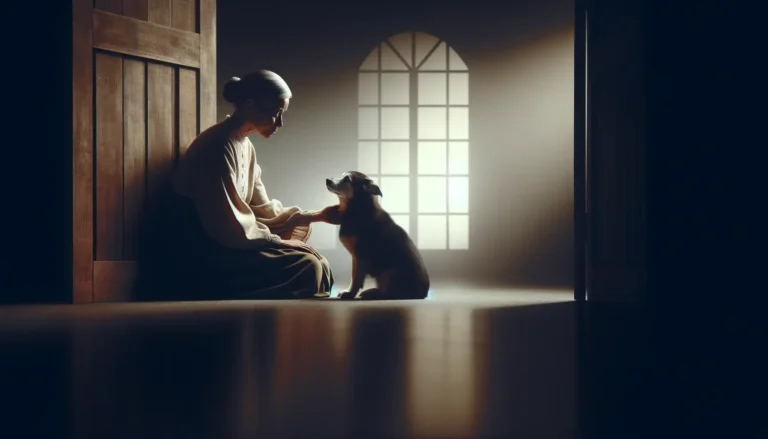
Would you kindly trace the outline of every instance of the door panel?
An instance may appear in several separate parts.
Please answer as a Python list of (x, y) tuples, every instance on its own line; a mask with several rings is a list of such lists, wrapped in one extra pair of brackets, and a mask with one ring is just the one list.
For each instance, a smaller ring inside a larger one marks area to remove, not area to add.
[(124, 241), (123, 258), (127, 260), (135, 260), (138, 254), (139, 222), (143, 204), (145, 200), (147, 171), (146, 130), (146, 62), (133, 59), (125, 59), (123, 63), (123, 123), (124, 127), (123, 144), (123, 231)]
[(122, 57), (98, 52), (95, 57), (96, 131), (96, 166), (95, 171), (96, 207), (96, 251), (95, 260), (121, 260), (123, 255), (122, 247), (123, 241), (123, 118), (122, 100), (123, 78), (122, 72), (123, 62)]
[(215, 0), (73, 0), (73, 17), (74, 165), (73, 169), (74, 189), (74, 269), (73, 301), (77, 303), (98, 301), (131, 300), (136, 276), (140, 220), (146, 203), (168, 186), (174, 165), (198, 133), (215, 122)]

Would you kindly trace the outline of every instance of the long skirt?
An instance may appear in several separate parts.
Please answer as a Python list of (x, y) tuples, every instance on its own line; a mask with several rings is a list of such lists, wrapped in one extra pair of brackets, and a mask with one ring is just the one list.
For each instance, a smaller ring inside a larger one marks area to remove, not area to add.
[(194, 204), (189, 200), (174, 195), (166, 198), (162, 210), (162, 220), (154, 222), (150, 239), (153, 250), (144, 252), (144, 273), (155, 273), (145, 277), (144, 285), (148, 282), (155, 284), (149, 287), (153, 299), (208, 300), (256, 299), (295, 299), (328, 297), (335, 280), (328, 260), (303, 250), (268, 245), (263, 248), (251, 250), (240, 250), (224, 247), (213, 240), (204, 230), (199, 220)]

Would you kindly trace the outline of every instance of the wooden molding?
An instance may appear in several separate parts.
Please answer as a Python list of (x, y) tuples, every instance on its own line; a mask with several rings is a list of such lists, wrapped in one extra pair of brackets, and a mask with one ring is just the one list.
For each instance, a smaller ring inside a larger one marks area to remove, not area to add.
[(200, 113), (198, 119), (199, 126), (198, 133), (203, 131), (216, 123), (217, 119), (217, 103), (216, 62), (216, 0), (199, 0), (200, 40), (199, 39), (200, 71), (199, 77), (200, 87), (199, 95)]
[(93, 71), (92, 24), (93, 2), (88, 0), (73, 0), (73, 91), (73, 186), (73, 299), (73, 303), (87, 303), (93, 301), (93, 278), (92, 274), (93, 246), (93, 124), (92, 116), (93, 94)]
[(93, 261), (93, 278), (94, 302), (125, 301), (130, 301), (134, 299), (135, 282), (137, 273), (137, 263), (133, 261)]
[(92, 15), (93, 35), (93, 47), (99, 49), (155, 60), (188, 67), (201, 68), (201, 42), (200, 35), (194, 32), (180, 30), (145, 21), (93, 9)]

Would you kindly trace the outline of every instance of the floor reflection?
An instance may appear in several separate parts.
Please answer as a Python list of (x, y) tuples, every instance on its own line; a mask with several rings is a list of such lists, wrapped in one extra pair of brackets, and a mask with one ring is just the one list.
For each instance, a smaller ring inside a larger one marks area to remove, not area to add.
[(51, 420), (48, 424), (26, 424), (26, 432), (70, 431), (72, 437), (137, 438), (276, 438), (283, 437), (342, 438), (474, 438), (479, 437), (570, 438), (575, 436), (576, 394), (575, 303), (480, 305), (445, 303), (438, 300), (416, 304), (348, 303), (337, 301), (309, 301), (278, 303), (249, 302), (176, 304), (159, 311), (150, 304), (86, 306), (55, 321), (36, 324), (30, 313), (24, 323), (0, 325), (2, 345), (20, 352), (34, 349), (41, 354), (20, 356), (12, 369), (3, 370), (4, 380), (16, 373), (16, 390), (28, 392), (29, 407), (16, 404), (21, 417), (37, 401), (35, 416)]

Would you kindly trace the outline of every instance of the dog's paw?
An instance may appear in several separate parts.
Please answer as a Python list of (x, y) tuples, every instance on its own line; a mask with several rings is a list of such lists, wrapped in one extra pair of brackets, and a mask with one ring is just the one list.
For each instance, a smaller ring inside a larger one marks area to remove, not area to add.
[(364, 300), (383, 300), (392, 299), (388, 295), (378, 288), (371, 288), (366, 290), (359, 293), (359, 299)]
[(338, 294), (338, 298), (342, 300), (347, 300), (354, 299), (357, 294), (351, 291), (343, 291)]

